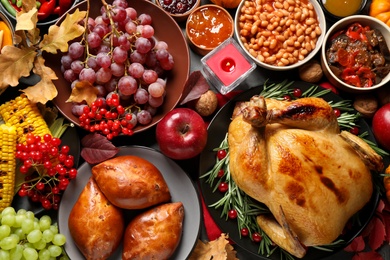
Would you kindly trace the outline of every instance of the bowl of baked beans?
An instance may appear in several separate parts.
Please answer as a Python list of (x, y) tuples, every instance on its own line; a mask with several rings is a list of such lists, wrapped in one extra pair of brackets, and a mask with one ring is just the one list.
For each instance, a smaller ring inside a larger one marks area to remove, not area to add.
[(324, 39), (321, 51), (321, 64), (324, 74), (333, 85), (346, 92), (355, 93), (370, 92), (387, 84), (390, 80), (390, 28), (384, 23), (376, 18), (365, 15), (354, 15), (342, 19), (331, 26), (327, 32)]
[(290, 70), (301, 66), (315, 56), (320, 50), (326, 31), (326, 23), (325, 16), (321, 7), (316, 0), (243, 0), (238, 7), (235, 16), (235, 35), (239, 43), (246, 53), (255, 61), (257, 65), (270, 70)]

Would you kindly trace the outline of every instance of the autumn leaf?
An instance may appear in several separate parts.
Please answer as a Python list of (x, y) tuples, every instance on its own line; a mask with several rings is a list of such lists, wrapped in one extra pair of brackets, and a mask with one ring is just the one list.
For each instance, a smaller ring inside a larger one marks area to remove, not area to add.
[(72, 90), (71, 94), (69, 98), (66, 102), (74, 102), (79, 103), (85, 101), (86, 101), (89, 106), (92, 102), (96, 100), (98, 92), (98, 90), (90, 83), (86, 81), (81, 81), (76, 83), (74, 88)]
[(34, 63), (34, 67), (33, 72), (41, 77), (41, 80), (35, 85), (27, 88), (22, 91), (27, 95), (28, 99), (34, 103), (40, 103), (44, 104), (48, 101), (52, 100), (56, 97), (58, 93), (56, 87), (53, 83), (52, 80), (58, 79), (54, 71), (50, 68), (44, 65), (44, 60), (42, 56), (38, 56)]
[(36, 8), (36, 0), (23, 0), (22, 2), (21, 0), (22, 6), (21, 10), (27, 12), (33, 9), (34, 8)]
[(81, 155), (85, 161), (91, 164), (99, 163), (109, 159), (115, 156), (120, 150), (112, 144), (106, 137), (100, 134), (96, 133), (91, 133), (82, 138), (81, 143), (83, 147), (82, 152), (81, 150)]
[(190, 101), (197, 99), (208, 90), (209, 90), (210, 87), (207, 81), (204, 77), (200, 71), (195, 71), (190, 74), (190, 75), (186, 82), (180, 102), (180, 105), (182, 105), (189, 102)]
[(56, 54), (58, 49), (62, 52), (68, 51), (68, 42), (80, 36), (84, 33), (85, 28), (78, 23), (83, 20), (86, 15), (86, 11), (79, 11), (79, 9), (75, 9), (77, 10), (71, 14), (67, 14), (65, 19), (59, 26), (55, 25), (50, 26), (47, 34), (44, 35), (43, 39), (40, 43), (39, 46), (41, 50), (54, 54)]
[(32, 30), (37, 27), (36, 26), (38, 19), (37, 13), (38, 11), (35, 7), (26, 13), (18, 12), (16, 15), (16, 19), (17, 21), (15, 29), (16, 31), (27, 30)]
[(29, 76), (33, 65), (34, 60), (37, 54), (34, 48), (30, 47), (24, 48), (25, 47), (19, 48), (12, 46), (4, 46), (1, 51), (0, 58), (0, 80), (1, 84), (0, 86), (0, 90), (3, 90), (9, 86), (18, 86), (20, 77), (25, 77)]
[(205, 243), (199, 240), (198, 241), (194, 250), (190, 256), (188, 260), (211, 260), (209, 259), (218, 260), (239, 260), (236, 257), (236, 253), (233, 248), (230, 244), (228, 240), (228, 236), (222, 233), (220, 237), (215, 240)]

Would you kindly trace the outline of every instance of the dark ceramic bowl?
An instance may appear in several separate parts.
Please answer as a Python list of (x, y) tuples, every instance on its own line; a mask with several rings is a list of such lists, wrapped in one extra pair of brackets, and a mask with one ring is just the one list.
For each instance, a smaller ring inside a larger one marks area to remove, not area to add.
[(192, 13), (194, 9), (200, 6), (201, 2), (201, 0), (192, 0), (195, 2), (191, 9), (183, 13), (174, 13), (170, 12), (167, 10), (165, 10), (160, 1), (163, 1), (161, 0), (155, 0), (156, 5), (161, 8), (169, 14), (175, 21), (179, 22), (183, 22), (187, 20), (188, 16)]
[[(169, 51), (172, 55), (175, 63), (173, 68), (167, 75), (167, 84), (165, 100), (162, 106), (158, 108), (157, 114), (153, 118), (152, 122), (147, 126), (137, 125), (134, 129), (134, 133), (140, 132), (144, 130), (148, 129), (156, 124), (162, 119), (164, 115), (170, 111), (176, 106), (180, 99), (187, 79), (189, 74), (190, 65), (189, 50), (180, 28), (174, 20), (164, 11), (151, 2), (147, 1), (131, 1), (129, 5), (137, 10), (138, 13), (146, 13), (152, 16), (153, 22), (152, 24), (155, 30), (155, 39), (165, 41), (168, 45)], [(71, 93), (71, 84), (65, 80), (61, 71), (61, 65), (60, 60), (63, 53), (54, 55), (51, 54), (45, 55), (46, 65), (53, 69), (58, 77), (58, 80), (54, 80), (58, 93), (57, 97), (53, 100), (54, 104), (65, 117), (75, 124), (79, 126), (79, 121), (78, 117), (74, 116), (71, 111), (73, 104), (67, 101)], [(99, 15), (101, 4), (91, 5), (89, 11), (90, 17), (95, 17)], [(68, 11), (72, 14), (76, 9), (83, 10), (87, 10), (87, 2), (83, 1)], [(59, 24), (64, 20), (64, 16), (56, 23)]]

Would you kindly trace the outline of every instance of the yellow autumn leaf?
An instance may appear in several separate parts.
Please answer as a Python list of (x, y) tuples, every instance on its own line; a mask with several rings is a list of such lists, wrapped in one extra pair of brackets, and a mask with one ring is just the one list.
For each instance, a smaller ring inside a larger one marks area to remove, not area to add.
[(29, 11), (25, 13), (21, 12), (17, 12), (16, 17), (17, 22), (16, 25), (15, 29), (16, 31), (25, 30), (31, 30), (35, 28), (38, 20), (37, 12), (39, 11), (35, 7)]
[(55, 98), (58, 93), (56, 87), (52, 81), (58, 79), (54, 71), (50, 68), (44, 65), (44, 60), (42, 56), (38, 56), (34, 63), (33, 72), (40, 76), (41, 80), (35, 85), (22, 90), (26, 95), (31, 102), (35, 103), (39, 103), (46, 104), (46, 102), (51, 100)]
[(66, 102), (74, 102), (79, 103), (85, 101), (86, 101), (89, 106), (92, 102), (96, 100), (98, 92), (98, 90), (90, 83), (86, 81), (81, 81), (76, 83), (74, 88), (72, 90), (71, 94), (69, 98)]
[(190, 256), (188, 260), (211, 260), (209, 259), (218, 260), (239, 260), (236, 257), (236, 253), (234, 250), (233, 246), (229, 244), (228, 236), (222, 233), (220, 237), (213, 241), (206, 242), (206, 243), (199, 240), (196, 245), (194, 250)]
[(22, 2), (21, 0), (22, 6), (22, 12), (27, 12), (33, 9), (34, 8), (36, 8), (36, 0), (23, 0)]
[(47, 34), (44, 35), (43, 39), (40, 43), (39, 46), (41, 50), (54, 54), (56, 54), (58, 49), (62, 52), (68, 51), (68, 42), (80, 36), (84, 33), (85, 28), (78, 23), (83, 20), (86, 16), (87, 11), (79, 11), (79, 9), (75, 9), (77, 10), (71, 14), (67, 14), (65, 19), (59, 26), (55, 25), (50, 26)]
[(1, 51), (0, 58), (0, 92), (1, 92), (10, 85), (11, 86), (18, 86), (20, 77), (26, 77), (30, 75), (31, 70), (33, 67), (33, 62), (37, 55), (36, 50), (32, 47), (23, 48), (19, 48), (12, 46), (4, 46)]

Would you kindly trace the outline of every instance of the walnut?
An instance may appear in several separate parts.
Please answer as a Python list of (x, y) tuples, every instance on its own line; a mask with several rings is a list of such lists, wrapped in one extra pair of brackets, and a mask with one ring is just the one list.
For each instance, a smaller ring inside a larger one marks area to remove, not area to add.
[(300, 67), (299, 68), (299, 76), (301, 79), (302, 80), (311, 83), (315, 83), (320, 81), (323, 76), (323, 72), (321, 66), (318, 61), (314, 60), (312, 60), (308, 62)]
[(195, 109), (200, 115), (205, 117), (210, 115), (214, 113), (217, 107), (218, 103), (217, 97), (215, 93), (213, 91), (209, 90), (208, 90), (200, 96), (200, 98), (196, 101), (195, 105)]
[(363, 95), (357, 95), (355, 98), (353, 105), (356, 110), (364, 117), (368, 118), (372, 118), (378, 108), (378, 101), (376, 97), (374, 95), (370, 94), (365, 94)]

